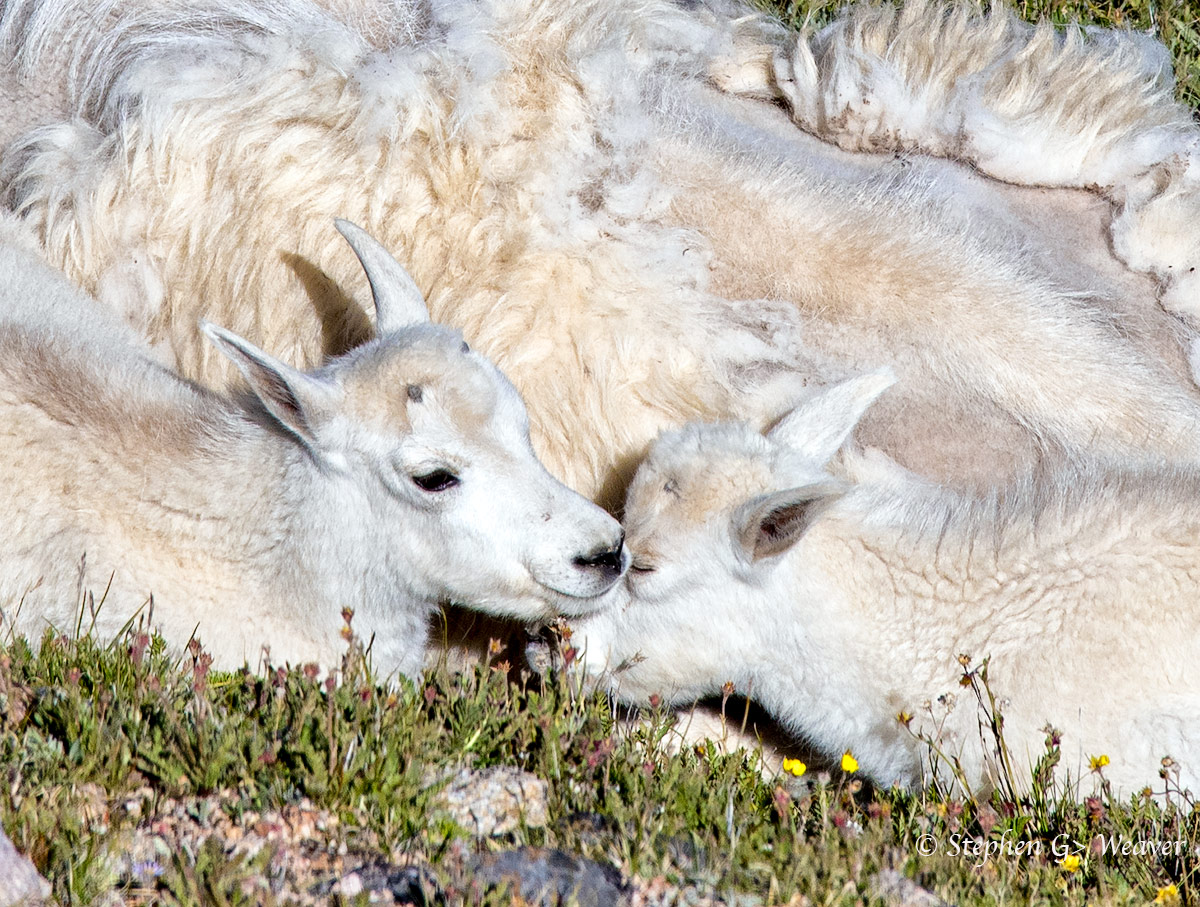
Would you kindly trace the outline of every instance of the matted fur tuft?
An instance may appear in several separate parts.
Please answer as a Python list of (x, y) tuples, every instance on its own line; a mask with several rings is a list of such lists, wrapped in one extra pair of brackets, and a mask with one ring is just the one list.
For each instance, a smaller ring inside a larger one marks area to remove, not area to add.
[(816, 35), (796, 37), (791, 50), (774, 57), (775, 84), (799, 125), (849, 150), (931, 154), (966, 161), (992, 177), (1022, 185), (1095, 188), (1104, 191), (1117, 207), (1112, 232), (1117, 253), (1133, 268), (1152, 273), (1166, 284), (1164, 303), (1191, 316), (1200, 315), (1200, 243), (1192, 226), (1200, 215), (1200, 143), (1192, 110), (1175, 100), (1170, 58), (1164, 46), (1147, 35), (1074, 26), (1028, 25), (1003, 5), (984, 13), (973, 3), (913, 0), (898, 8), (889, 4), (856, 4)]

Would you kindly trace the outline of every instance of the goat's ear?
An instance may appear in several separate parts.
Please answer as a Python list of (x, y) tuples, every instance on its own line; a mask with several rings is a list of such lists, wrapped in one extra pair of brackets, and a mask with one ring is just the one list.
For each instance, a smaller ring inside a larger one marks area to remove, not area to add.
[(335, 220), (335, 225), (351, 247), (363, 267), (371, 287), (376, 311), (376, 332), (379, 337), (415, 324), (428, 323), (430, 318), (426, 301), (412, 278), (387, 249), (364, 230), (351, 222), (340, 218)]
[(804, 534), (821, 511), (846, 491), (847, 484), (831, 478), (821, 482), (771, 493), (752, 499), (737, 509), (732, 517), (732, 530), (738, 554), (746, 561), (752, 563), (779, 555), (791, 548)]
[(836, 454), (874, 400), (896, 381), (895, 376), (889, 367), (835, 384), (798, 406), (779, 421), (766, 435), (771, 439), (787, 445), (811, 458), (815, 463), (823, 465)]
[(272, 357), (236, 334), (206, 321), (201, 321), (201, 328), (218, 349), (234, 363), (245, 378), (250, 388), (270, 414), (285, 428), (314, 450), (320, 447), (318, 435), (320, 425), (324, 423), (335, 408), (338, 397), (338, 390), (327, 382), (310, 376)]

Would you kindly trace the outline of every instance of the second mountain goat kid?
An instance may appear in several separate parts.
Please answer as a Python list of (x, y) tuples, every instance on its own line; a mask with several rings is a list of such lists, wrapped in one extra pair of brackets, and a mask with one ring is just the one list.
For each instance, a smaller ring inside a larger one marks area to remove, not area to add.
[[(1167, 765), (1168, 783), (1200, 792), (1200, 662), (1197, 657), (1200, 634), (1200, 473), (1183, 470), (1119, 470), (1063, 474), (989, 496), (950, 491), (914, 476), (880, 455), (841, 449), (865, 410), (893, 379), (877, 372), (833, 386), (797, 408), (765, 436), (742, 424), (693, 426), (663, 435), (637, 473), (627, 500), (626, 521), (633, 566), (609, 609), (576, 623), (572, 643), (582, 651), (587, 669), (626, 702), (645, 703), (654, 695), (684, 704), (719, 691), (726, 682), (760, 702), (802, 738), (833, 759), (849, 749), (867, 775), (882, 784), (918, 784), (935, 745), (943, 772), (958, 758), (966, 786), (984, 792), (1006, 773), (1019, 785), (1045, 747), (1047, 724), (1061, 732), (1060, 778), (1083, 779), (1101, 754), (1110, 757), (1104, 775), (1119, 794), (1164, 787), (1159, 772)], [(986, 660), (1007, 747), (1006, 766), (970, 686), (960, 685), (965, 670)]]

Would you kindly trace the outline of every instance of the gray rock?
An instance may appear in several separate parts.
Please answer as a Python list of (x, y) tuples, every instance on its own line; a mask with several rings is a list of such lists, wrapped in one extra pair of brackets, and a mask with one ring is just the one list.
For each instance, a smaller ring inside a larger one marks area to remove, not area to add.
[(615, 867), (553, 849), (525, 847), (503, 852), (482, 854), (476, 857), (470, 867), (471, 882), (482, 891), (507, 886), (509, 895), (519, 895), (523, 903), (540, 907), (624, 907), (630, 902), (629, 891)]
[(51, 891), (51, 886), (38, 872), (32, 863), (18, 851), (0, 828), (0, 907), (33, 907), (41, 904), (49, 898)]
[[(436, 877), (429, 869), (415, 866), (399, 867), (383, 861), (369, 861), (357, 870), (343, 877), (337, 884), (337, 889), (344, 898), (352, 898), (365, 891), (371, 894), (388, 893), (395, 904), (422, 907), (444, 904), (444, 898)], [(327, 886), (313, 891), (328, 894), (334, 886)]]
[(946, 902), (906, 877), (899, 871), (892, 869), (884, 869), (872, 876), (867, 885), (871, 894), (887, 903), (891, 907), (951, 907)]

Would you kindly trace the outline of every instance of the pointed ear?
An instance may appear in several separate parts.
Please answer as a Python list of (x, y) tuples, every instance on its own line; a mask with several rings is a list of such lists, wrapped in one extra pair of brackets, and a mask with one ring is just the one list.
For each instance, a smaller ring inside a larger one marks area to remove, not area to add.
[(201, 329), (223, 354), (237, 366), (251, 389), (266, 409), (279, 423), (311, 448), (319, 449), (319, 428), (336, 406), (338, 395), (336, 388), (327, 382), (310, 376), (275, 359), (237, 335), (212, 323), (201, 320)]
[(799, 406), (782, 418), (766, 436), (808, 455), (814, 462), (822, 465), (830, 460), (840, 449), (867, 409), (882, 392), (895, 383), (895, 375), (889, 367), (835, 384)]
[(349, 221), (340, 218), (335, 220), (335, 224), (358, 258), (370, 283), (376, 310), (376, 330), (378, 337), (397, 331), (414, 324), (429, 323), (430, 317), (424, 297), (409, 274), (384, 247), (364, 230)]
[(732, 518), (732, 530), (738, 553), (749, 563), (782, 554), (793, 546), (804, 534), (821, 511), (845, 492), (848, 485), (833, 478), (821, 482), (771, 493), (752, 499), (737, 509)]

